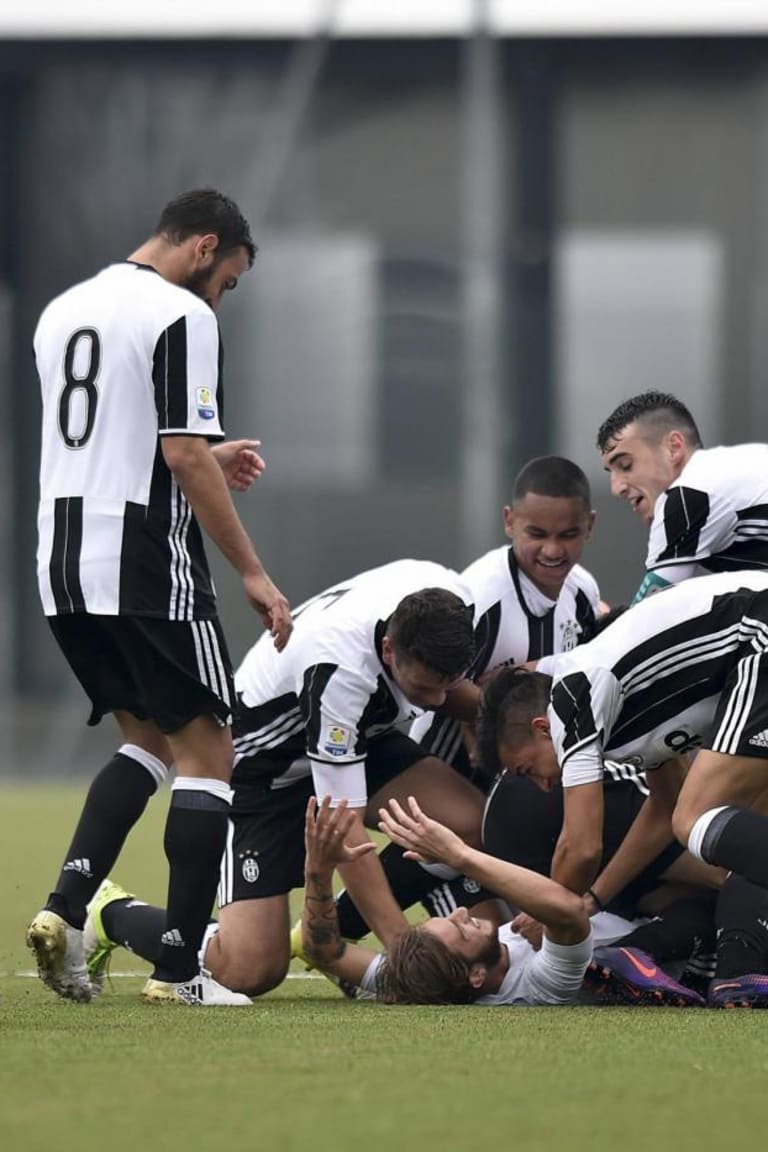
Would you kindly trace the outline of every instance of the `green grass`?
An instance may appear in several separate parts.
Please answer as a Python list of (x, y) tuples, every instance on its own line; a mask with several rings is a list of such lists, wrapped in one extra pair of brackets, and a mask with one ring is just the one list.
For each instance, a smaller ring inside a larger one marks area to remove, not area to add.
[[(0, 1148), (9, 1152), (101, 1148), (115, 1152), (221, 1152), (246, 1145), (269, 1150), (331, 1149), (346, 1152), (513, 1149), (517, 1152), (542, 1149), (700, 1152), (726, 1141), (737, 1148), (758, 1139), (764, 1122), (768, 1056), (764, 1014), (650, 1009), (397, 1009), (344, 1001), (326, 981), (294, 979), (248, 1009), (207, 1010), (153, 1009), (138, 1003), (141, 979), (118, 979), (100, 1001), (87, 1007), (60, 1003), (34, 980), (8, 974), (0, 979)], [(30, 959), (23, 946), (23, 928), (50, 885), (82, 798), (80, 790), (0, 790), (3, 904), (0, 908), (0, 970), (12, 974), (30, 970)], [(166, 882), (161, 848), (164, 801), (157, 801), (129, 842), (115, 877), (148, 899), (161, 899)], [(121, 952), (116, 968), (139, 970), (138, 960)]]

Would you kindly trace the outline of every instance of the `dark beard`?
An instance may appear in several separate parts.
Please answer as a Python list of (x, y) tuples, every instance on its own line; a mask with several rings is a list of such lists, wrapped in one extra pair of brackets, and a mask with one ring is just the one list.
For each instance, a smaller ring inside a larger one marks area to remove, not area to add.
[(211, 270), (196, 272), (187, 279), (181, 286), (187, 289), (207, 303), (209, 303), (207, 292), (210, 280)]
[(502, 945), (496, 932), (491, 940), (490, 938), (484, 947), (481, 954), (477, 956), (474, 962), (482, 964), (489, 968), (493, 968), (501, 960), (502, 954)]

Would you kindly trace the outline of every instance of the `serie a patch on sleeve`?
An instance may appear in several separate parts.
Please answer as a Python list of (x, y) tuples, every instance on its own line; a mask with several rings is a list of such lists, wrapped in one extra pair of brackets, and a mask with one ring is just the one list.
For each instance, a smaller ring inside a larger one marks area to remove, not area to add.
[(198, 415), (203, 419), (207, 420), (214, 419), (216, 414), (212, 392), (208, 387), (199, 387), (196, 391), (197, 411)]
[(352, 731), (336, 724), (324, 725), (320, 742), (320, 746), (325, 753), (335, 757), (342, 757), (349, 753), (352, 741)]

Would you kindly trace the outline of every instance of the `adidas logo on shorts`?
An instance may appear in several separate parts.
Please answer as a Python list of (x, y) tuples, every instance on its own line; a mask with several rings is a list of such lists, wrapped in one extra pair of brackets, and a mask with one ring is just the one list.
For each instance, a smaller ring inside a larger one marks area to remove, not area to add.
[(768, 728), (759, 733), (749, 739), (748, 743), (753, 746), (768, 749)]
[(161, 943), (173, 947), (185, 947), (185, 942), (181, 934), (178, 929), (174, 928), (167, 931), (161, 936)]

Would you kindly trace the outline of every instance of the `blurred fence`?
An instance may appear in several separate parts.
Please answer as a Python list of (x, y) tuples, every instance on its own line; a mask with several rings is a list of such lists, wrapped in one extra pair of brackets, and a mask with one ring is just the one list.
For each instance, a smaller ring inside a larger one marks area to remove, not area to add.
[[(294, 602), (347, 574), (401, 555), (431, 557), (460, 567), (500, 541), (501, 510), (516, 472), (530, 455), (557, 450), (575, 458), (591, 475), (600, 521), (587, 558), (610, 600), (624, 600), (637, 585), (645, 534), (626, 509), (611, 501), (594, 447), (595, 428), (616, 403), (647, 386), (672, 391), (690, 403), (709, 443), (768, 437), (768, 324), (768, 44), (764, 39), (491, 41), (473, 40), (0, 44), (0, 211), (0, 327), (2, 482), (8, 495), (0, 510), (1, 604), (0, 707), (8, 737), (0, 757), (0, 773), (47, 772), (98, 762), (98, 740), (80, 729), (86, 709), (40, 617), (34, 569), (39, 404), (30, 341), (39, 309), (56, 292), (130, 251), (151, 229), (164, 202), (183, 188), (209, 182), (232, 194), (252, 220), (261, 254), (220, 316), (226, 345), (227, 431), (262, 438), (269, 471), (239, 506), (270, 571)], [(223, 617), (237, 659), (258, 632), (234, 577), (215, 562)]]

